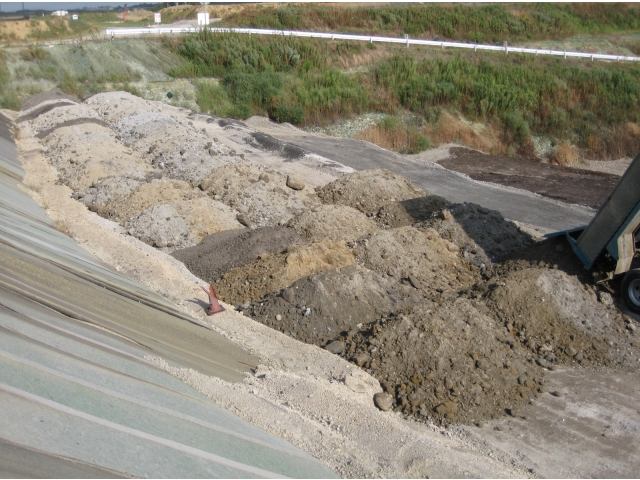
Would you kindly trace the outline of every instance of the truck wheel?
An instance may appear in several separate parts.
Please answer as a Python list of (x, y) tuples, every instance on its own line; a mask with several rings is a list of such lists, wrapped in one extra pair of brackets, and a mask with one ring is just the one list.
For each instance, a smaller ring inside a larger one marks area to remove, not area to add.
[(637, 269), (627, 272), (622, 282), (622, 295), (629, 308), (636, 313), (640, 313), (640, 270)]

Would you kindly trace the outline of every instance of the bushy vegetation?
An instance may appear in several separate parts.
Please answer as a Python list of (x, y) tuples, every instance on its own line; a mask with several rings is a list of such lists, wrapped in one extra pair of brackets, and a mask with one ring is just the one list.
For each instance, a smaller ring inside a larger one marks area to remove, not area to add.
[(20, 104), (15, 96), (11, 91), (7, 89), (8, 82), (10, 78), (10, 72), (6, 65), (3, 52), (0, 50), (0, 108), (4, 108), (16, 110), (20, 109)]
[(637, 30), (640, 25), (640, 10), (633, 4), (572, 3), (568, 4), (548, 3), (466, 5), (418, 4), (342, 7), (337, 11), (335, 6), (295, 4), (289, 4), (283, 7), (263, 6), (249, 8), (225, 18), (224, 23), (229, 25), (262, 28), (327, 31), (362, 32), (377, 34), (408, 34), (422, 37), (452, 39), (476, 42), (519, 42), (528, 40), (559, 39), (580, 34), (595, 34)]
[[(531, 135), (541, 135), (576, 144), (589, 156), (602, 158), (617, 155), (635, 155), (640, 145), (640, 136), (630, 124), (640, 123), (640, 66), (621, 63), (609, 64), (494, 53), (475, 54), (464, 52), (453, 54), (431, 49), (395, 49), (399, 54), (384, 56), (368, 69), (357, 74), (346, 74), (333, 66), (341, 59), (366, 52), (365, 44), (284, 37), (252, 37), (244, 35), (205, 32), (182, 39), (168, 39), (165, 43), (187, 60), (186, 64), (170, 72), (177, 77), (218, 77), (219, 85), (199, 83), (198, 102), (205, 111), (242, 119), (254, 114), (268, 114), (272, 119), (297, 124), (326, 124), (370, 110), (395, 115), (407, 110), (429, 124), (437, 123), (431, 117), (440, 109), (460, 112), (471, 120), (491, 125), (501, 131), (501, 141), (509, 152), (532, 153)], [(370, 133), (377, 138), (388, 137), (393, 149), (409, 153), (424, 149), (430, 143), (424, 133), (435, 129), (422, 129), (389, 120)]]
[[(374, 69), (374, 82), (377, 87), (391, 92), (403, 107), (413, 112), (426, 115), (434, 106), (456, 109), (472, 120), (487, 122), (498, 119), (503, 123), (506, 144), (525, 145), (529, 140), (531, 133), (543, 134), (553, 138), (570, 139), (595, 154), (604, 154), (607, 149), (598, 138), (606, 137), (616, 126), (640, 121), (638, 102), (640, 98), (640, 67), (632, 64), (619, 64), (613, 65), (569, 62), (531, 57), (506, 58), (497, 56), (472, 57), (454, 56), (447, 58), (424, 58), (419, 61), (408, 55), (397, 55), (382, 62)], [(633, 155), (638, 152), (633, 151), (626, 154)]]
[(213, 107), (210, 98), (217, 98), (233, 105), (222, 107), (236, 118), (245, 118), (253, 114), (267, 114), (272, 118), (296, 124), (307, 122), (326, 123), (341, 117), (363, 112), (367, 109), (369, 102), (367, 91), (350, 77), (339, 70), (329, 65), (329, 59), (346, 50), (362, 49), (360, 45), (329, 44), (323, 41), (287, 37), (263, 38), (225, 33), (216, 34), (206, 31), (181, 40), (167, 39), (165, 44), (188, 60), (185, 66), (172, 69), (169, 73), (176, 77), (216, 77), (221, 79), (220, 83), (225, 95), (217, 88), (202, 82), (198, 84), (200, 91), (198, 103), (211, 112)]

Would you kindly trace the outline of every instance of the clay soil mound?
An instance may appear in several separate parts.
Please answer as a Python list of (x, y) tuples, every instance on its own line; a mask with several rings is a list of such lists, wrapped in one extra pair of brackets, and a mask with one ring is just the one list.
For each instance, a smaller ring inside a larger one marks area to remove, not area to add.
[(412, 227), (402, 227), (395, 229), (378, 231), (359, 240), (356, 248), (359, 262), (370, 269), (394, 278), (398, 281), (408, 280), (411, 285), (423, 291), (433, 298), (444, 292), (456, 291), (478, 280), (477, 268), (470, 268), (469, 264), (458, 256), (459, 248), (454, 244), (444, 239), (433, 229), (418, 230)]
[(302, 245), (293, 245), (287, 248), (284, 253), (268, 254), (263, 254), (257, 261), (245, 266), (231, 270), (215, 285), (219, 298), (227, 303), (241, 304), (259, 299), (272, 292), (278, 291), (304, 277), (355, 263), (355, 253), (342, 242), (334, 242), (330, 240), (324, 240), (317, 243)]
[(530, 235), (520, 230), (514, 223), (506, 220), (499, 212), (469, 203), (451, 205), (448, 209), (444, 209), (427, 220), (417, 226), (434, 228), (444, 238), (459, 246), (463, 252), (463, 256), (476, 266), (502, 260), (516, 252), (529, 248), (534, 242)]
[(318, 195), (325, 204), (345, 205), (356, 208), (365, 213), (376, 214), (383, 204), (396, 201), (401, 201), (424, 196), (424, 192), (403, 177), (384, 169), (375, 169), (350, 173), (318, 189)]
[(384, 315), (403, 309), (420, 301), (424, 297), (419, 291), (408, 285), (404, 285), (392, 279), (357, 265), (352, 265), (337, 269), (330, 270), (301, 279), (279, 293), (273, 293), (258, 301), (254, 302), (246, 309), (246, 313), (256, 320), (300, 340), (322, 346), (337, 339), (351, 331), (355, 332), (361, 327)]
[(304, 212), (287, 223), (303, 236), (312, 241), (318, 241), (327, 238), (336, 241), (352, 242), (365, 235), (374, 232), (377, 228), (376, 224), (364, 214), (353, 208), (341, 205), (320, 205)]
[(204, 237), (199, 245), (173, 252), (173, 256), (184, 263), (191, 272), (198, 277), (210, 283), (217, 283), (223, 275), (233, 269), (247, 265), (253, 262), (262, 255), (281, 252), (292, 245), (307, 242), (295, 230), (284, 227), (266, 227), (252, 230), (243, 228), (223, 231)]
[[(393, 408), (422, 420), (432, 420), (436, 422), (472, 423), (504, 415), (506, 409), (513, 413), (542, 387), (543, 369), (527, 360), (529, 352), (515, 344), (513, 349), (509, 339), (490, 316), (474, 307), (475, 301), (459, 298), (439, 305), (435, 302), (425, 301), (413, 307), (409, 312), (383, 319), (345, 341), (345, 357), (368, 370), (379, 380), (385, 391), (393, 397)], [(504, 341), (499, 341), (495, 335), (504, 335)]]
[(397, 202), (392, 202), (382, 206), (378, 212), (375, 219), (379, 224), (385, 228), (395, 228), (412, 225), (430, 219), (434, 213), (438, 212), (452, 204), (442, 197), (435, 195), (430, 195)]
[(314, 191), (307, 187), (297, 190), (287, 186), (287, 176), (270, 169), (266, 169), (247, 163), (238, 164), (225, 166), (217, 169), (200, 183), (200, 188), (214, 198), (234, 208), (247, 217), (251, 226), (263, 227), (284, 224), (294, 216), (320, 203)]

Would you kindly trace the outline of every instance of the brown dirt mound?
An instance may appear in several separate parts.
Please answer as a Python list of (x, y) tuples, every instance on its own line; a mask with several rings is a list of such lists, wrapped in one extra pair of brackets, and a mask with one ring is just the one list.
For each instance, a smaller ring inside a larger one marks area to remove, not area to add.
[(475, 204), (466, 203), (462, 204), (455, 204), (433, 215), (430, 219), (420, 223), (420, 227), (432, 227), (444, 238), (459, 246), (463, 251), (463, 256), (476, 266), (487, 265), (491, 262), (502, 260), (515, 252), (531, 247), (534, 242), (530, 235), (522, 231), (513, 223), (505, 219), (498, 211), (490, 210)]
[(200, 188), (216, 199), (236, 209), (247, 216), (253, 226), (262, 227), (284, 224), (294, 216), (320, 203), (313, 190), (307, 187), (300, 190), (295, 190), (287, 186), (287, 176), (270, 169), (266, 169), (244, 162), (218, 168), (200, 183)]
[(355, 253), (342, 242), (334, 242), (327, 239), (317, 243), (302, 245), (293, 245), (288, 247), (284, 253), (264, 254), (255, 262), (248, 265), (231, 270), (215, 285), (219, 298), (227, 303), (240, 304), (257, 300), (272, 292), (278, 291), (304, 277), (355, 263)]
[(206, 198), (205, 194), (199, 191), (194, 189), (186, 182), (178, 180), (163, 179), (158, 181), (154, 181), (150, 183), (142, 184), (130, 194), (126, 196), (117, 198), (115, 200), (105, 203), (103, 211), (99, 211), (98, 213), (104, 214), (119, 222), (124, 222), (148, 209), (158, 205), (167, 204), (175, 204), (182, 201), (194, 200), (200, 198)]
[(318, 196), (327, 204), (344, 205), (352, 207), (369, 214), (376, 214), (381, 206), (390, 202), (406, 200), (418, 197), (424, 196), (424, 192), (413, 185), (410, 181), (399, 175), (384, 169), (377, 169), (354, 172), (343, 176), (333, 182), (317, 189)]
[(351, 207), (340, 205), (321, 205), (305, 211), (288, 222), (288, 226), (294, 228), (298, 233), (312, 241), (318, 241), (327, 238), (336, 241), (351, 242), (367, 234), (374, 232), (377, 228), (375, 223), (364, 214)]
[(337, 269), (330, 270), (301, 279), (279, 293), (273, 293), (258, 301), (252, 303), (244, 312), (255, 320), (303, 341), (321, 346), (336, 339), (345, 332), (354, 331), (382, 316), (405, 308), (420, 301), (423, 297), (419, 291), (410, 286), (403, 284), (357, 265), (352, 265)]
[(252, 230), (246, 229), (238, 229), (223, 231), (204, 237), (199, 245), (173, 252), (173, 256), (184, 263), (191, 272), (198, 277), (210, 283), (217, 283), (223, 275), (233, 269), (244, 266), (253, 262), (261, 255), (281, 252), (291, 245), (305, 243), (305, 239), (292, 229), (284, 227), (266, 227)]
[(375, 324), (353, 336), (345, 338), (344, 356), (368, 369), (393, 397), (393, 407), (404, 413), (441, 422), (447, 421), (469, 423), (497, 417), (507, 413), (517, 416), (518, 408), (537, 392), (543, 391), (543, 371), (561, 363), (579, 363), (584, 366), (610, 365), (613, 360), (620, 365), (633, 366), (637, 359), (637, 346), (621, 354), (621, 346), (629, 345), (624, 319), (612, 305), (600, 302), (593, 289), (585, 286), (574, 277), (558, 270), (543, 268), (524, 268), (515, 262), (502, 267), (503, 276), (497, 275), (476, 285), (468, 294), (441, 304), (425, 301), (411, 308), (409, 313), (394, 315)]
[[(491, 317), (474, 306), (477, 302), (462, 298), (440, 304), (425, 300), (405, 314), (394, 315), (389, 319), (384, 319), (346, 340), (346, 356), (353, 362), (364, 367), (380, 381), (383, 389), (393, 397), (393, 408), (422, 420), (431, 420), (438, 422), (472, 423), (504, 415), (506, 408), (514, 412), (540, 389), (543, 376), (542, 368), (528, 361), (529, 352), (515, 344), (511, 347), (506, 332), (501, 332)], [(496, 334), (503, 335), (504, 341), (496, 340)]]
[(452, 204), (442, 197), (434, 195), (430, 195), (397, 202), (393, 202), (382, 206), (377, 214), (376, 221), (385, 228), (394, 228), (407, 226), (430, 219), (434, 213), (450, 206)]
[(402, 227), (397, 229), (378, 231), (359, 240), (356, 248), (359, 262), (370, 269), (394, 278), (399, 281), (407, 281), (412, 285), (428, 294), (432, 298), (439, 297), (441, 293), (450, 294), (478, 280), (477, 268), (470, 268), (469, 264), (458, 256), (459, 247), (444, 239), (433, 229), (418, 230), (412, 227)]

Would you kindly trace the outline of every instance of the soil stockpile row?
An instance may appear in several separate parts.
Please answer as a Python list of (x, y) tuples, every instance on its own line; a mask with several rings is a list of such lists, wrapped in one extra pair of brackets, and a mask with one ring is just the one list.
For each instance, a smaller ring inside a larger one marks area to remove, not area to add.
[(295, 230), (284, 227), (266, 227), (251, 230), (246, 228), (224, 231), (205, 237), (199, 245), (182, 250), (174, 252), (173, 256), (184, 263), (193, 274), (208, 282), (215, 283), (226, 273), (233, 269), (252, 263), (262, 256), (283, 251), (292, 245), (307, 242)]
[(266, 153), (247, 140), (245, 152), (220, 140), (226, 127), (218, 120), (117, 92), (95, 95), (82, 104), (58, 106), (24, 121), (35, 137), (42, 132), (43, 153), (58, 173), (60, 183), (71, 188), (73, 197), (102, 216), (119, 223), (123, 233), (171, 253), (201, 279), (214, 284), (221, 298), (256, 320), (301, 341), (317, 345), (351, 361), (375, 376), (385, 390), (374, 398), (379, 409), (399, 411), (420, 421), (476, 423), (508, 413), (516, 416), (521, 405), (544, 390), (544, 371), (563, 363), (636, 367), (640, 345), (633, 341), (633, 324), (619, 312), (612, 297), (583, 273), (579, 261), (555, 239), (540, 243), (497, 212), (472, 204), (454, 204), (421, 191), (404, 178), (385, 169), (347, 173), (313, 189), (316, 179), (291, 173), (303, 157), (269, 157), (269, 168), (259, 161)]

